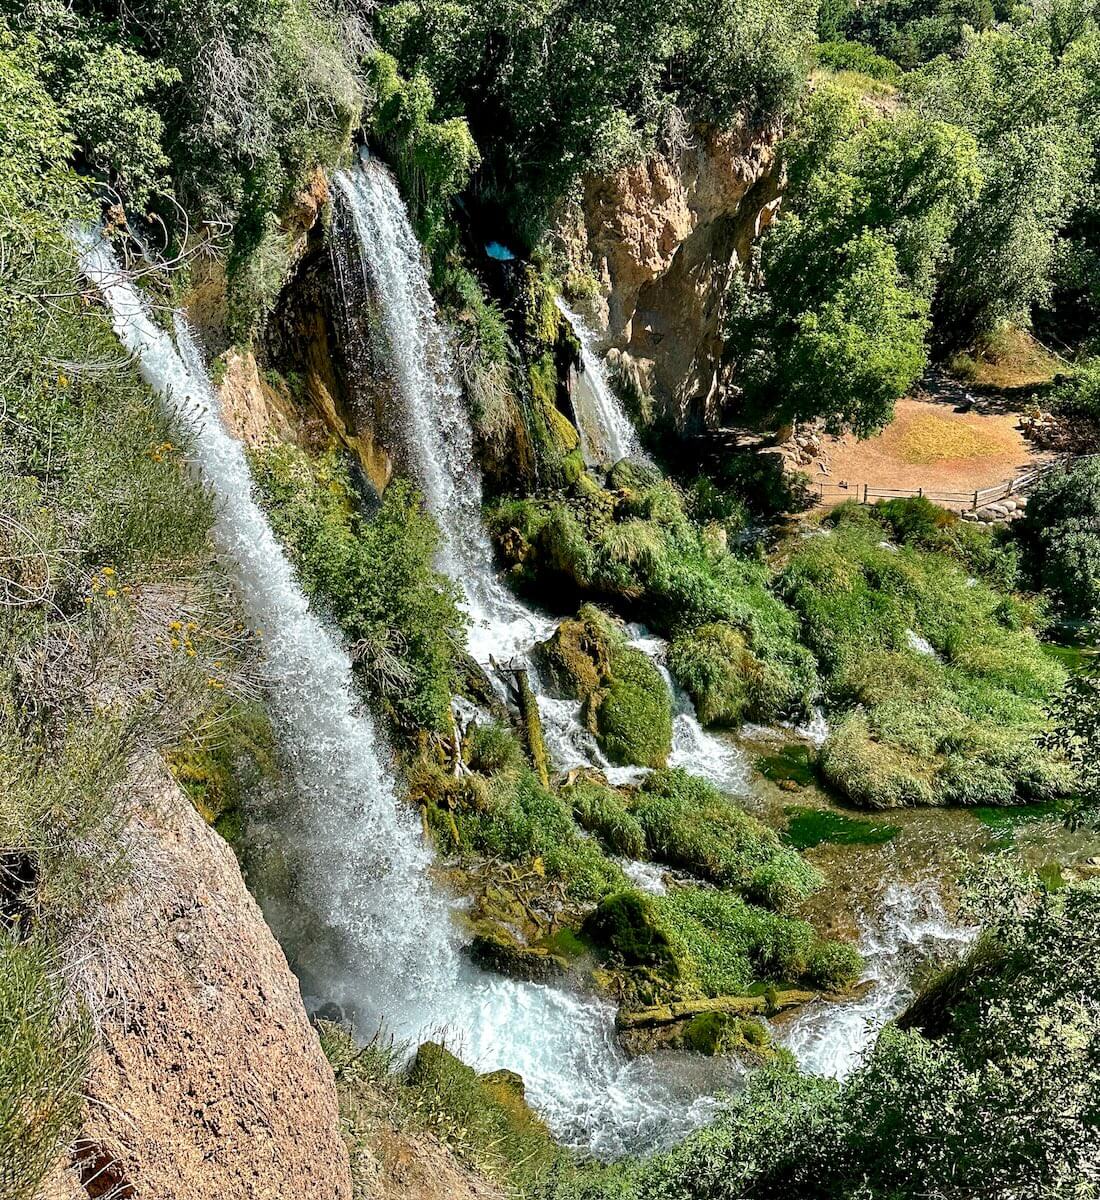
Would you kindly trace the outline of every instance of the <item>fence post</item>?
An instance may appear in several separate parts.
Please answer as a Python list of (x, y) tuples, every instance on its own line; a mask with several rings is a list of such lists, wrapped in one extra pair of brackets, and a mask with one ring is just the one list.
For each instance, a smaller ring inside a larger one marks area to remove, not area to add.
[(923, 498), (923, 488), (918, 488), (918, 498)]
[(868, 500), (868, 487), (869, 485), (865, 482), (864, 487), (863, 504), (867, 506)]
[(973, 508), (976, 510), (978, 507), (978, 492), (976, 489), (974, 493), (973, 504)]

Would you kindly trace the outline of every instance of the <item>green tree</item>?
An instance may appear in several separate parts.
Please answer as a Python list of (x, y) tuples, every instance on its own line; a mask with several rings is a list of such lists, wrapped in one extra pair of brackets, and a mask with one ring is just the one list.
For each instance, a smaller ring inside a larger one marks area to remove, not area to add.
[(929, 301), (960, 212), (979, 189), (975, 139), (956, 126), (907, 114), (883, 117), (848, 90), (824, 85), (809, 99), (783, 152), (789, 175), (788, 210), (763, 240), (758, 285), (734, 287), (728, 329), (738, 377), (750, 413), (776, 423), (824, 415), (832, 425), (868, 434), (889, 420), (893, 403), (925, 368)]
[(1016, 529), (1024, 554), (1024, 565), (1035, 585), (1049, 592), (1060, 610), (1070, 617), (1093, 618), (1100, 610), (1100, 456), (1092, 456), (1052, 470), (1039, 483), (1030, 496), (1025, 516), (1017, 523)]

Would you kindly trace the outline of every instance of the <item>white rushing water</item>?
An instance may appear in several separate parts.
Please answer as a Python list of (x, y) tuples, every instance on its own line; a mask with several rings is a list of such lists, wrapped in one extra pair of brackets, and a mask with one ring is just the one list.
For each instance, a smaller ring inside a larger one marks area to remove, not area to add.
[(355, 700), (349, 659), (338, 641), (313, 614), (286, 558), (254, 497), (243, 448), (221, 425), (214, 390), (186, 324), (177, 319), (175, 340), (154, 322), (139, 293), (103, 242), (80, 238), (82, 269), (109, 305), (116, 332), (172, 415), (189, 431), (194, 463), (217, 502), (215, 539), (252, 625), (264, 631), (264, 671), (277, 731), (301, 797), (300, 821), (274, 832), (293, 866), (292, 895), (265, 899), (265, 911), (299, 970), (307, 992), (340, 1004), (367, 1036), (382, 1024), (400, 1040), (441, 1036), (480, 1071), (507, 1067), (523, 1074), (529, 1097), (563, 1142), (609, 1156), (671, 1143), (714, 1112), (713, 1092), (738, 1081), (740, 1068), (728, 1062), (695, 1063), (656, 1057), (629, 1060), (615, 1041), (614, 1008), (607, 1002), (546, 985), (524, 984), (480, 972), (459, 954), (448, 906), (428, 878), (430, 856), (412, 812), (397, 804), (372, 724)]
[(420, 245), (393, 177), (380, 163), (366, 157), (356, 167), (336, 175), (337, 192), (354, 231), (354, 241), (336, 240), (335, 265), (346, 298), (363, 294), (354, 284), (366, 282), (368, 293), (379, 297), (406, 443), (428, 509), (441, 529), (439, 569), (461, 585), (469, 623), (468, 648), (481, 664), (524, 656), (534, 642), (550, 635), (555, 622), (521, 603), (507, 588), (493, 567), (493, 550), (482, 520), (482, 487), (475, 461), (473, 432), (454, 370), (450, 340), (439, 320)]
[(866, 960), (865, 978), (873, 984), (859, 1000), (847, 1004), (816, 1003), (808, 1006), (783, 1027), (778, 1040), (792, 1052), (804, 1070), (840, 1079), (845, 1078), (859, 1063), (886, 1022), (899, 1014), (913, 995), (911, 980), (913, 966), (921, 960), (952, 958), (961, 953), (974, 937), (975, 929), (954, 924), (947, 918), (934, 886), (903, 886), (892, 884), (885, 888), (878, 913), (864, 920), (860, 948)]
[[(250, 473), (242, 447), (221, 425), (216, 396), (186, 323), (177, 316), (174, 339), (154, 322), (140, 294), (102, 241), (86, 234), (79, 238), (82, 270), (109, 304), (115, 331), (169, 411), (190, 434), (194, 464), (216, 500), (215, 540), (251, 625), (263, 633), (265, 679), (281, 744), (291, 764), (308, 818), (297, 833), (309, 840), (317, 872), (296, 882), (299, 895), (326, 929), (337, 931), (373, 978), (377, 1003), (385, 1009), (434, 979), (438, 959), (448, 953), (446, 907), (425, 876), (430, 860), (412, 812), (397, 803), (371, 719), (356, 699), (349, 660), (343, 648), (312, 612), (278, 541), (252, 495)], [(408, 915), (402, 923), (391, 920), (395, 910)]]
[(575, 405), (582, 452), (587, 465), (592, 466), (613, 464), (624, 458), (648, 462), (634, 427), (608, 379), (603, 359), (598, 353), (596, 335), (579, 314), (572, 311), (559, 296), (556, 301), (560, 312), (570, 324), (580, 344), (583, 371), (579, 374), (575, 391)]

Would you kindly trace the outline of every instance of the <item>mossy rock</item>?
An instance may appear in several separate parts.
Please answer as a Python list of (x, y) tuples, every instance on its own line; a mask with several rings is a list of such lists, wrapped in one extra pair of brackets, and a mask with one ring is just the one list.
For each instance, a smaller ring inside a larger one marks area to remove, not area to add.
[(565, 975), (569, 965), (563, 956), (544, 946), (527, 946), (502, 926), (485, 925), (475, 936), (468, 949), (471, 960), (484, 969), (525, 981), (541, 982), (559, 978)]
[(608, 474), (608, 486), (615, 491), (642, 491), (652, 487), (659, 483), (661, 479), (660, 473), (656, 467), (630, 459), (623, 459), (613, 465)]
[(614, 764), (659, 768), (664, 766), (672, 747), (672, 711), (670, 694), (664, 680), (654, 664), (641, 652), (628, 645), (615, 649), (611, 665), (611, 674), (606, 687), (590, 699), (591, 718), (600, 747)]
[(668, 689), (659, 671), (646, 656), (628, 644), (620, 626), (593, 605), (584, 605), (575, 619), (563, 621), (550, 639), (539, 646), (539, 662), (557, 693), (584, 701), (586, 722), (609, 759), (617, 764), (656, 767), (664, 766), (672, 745), (672, 707)]
[(705, 725), (737, 726), (753, 711), (763, 678), (763, 667), (749, 649), (742, 634), (727, 623), (711, 623), (676, 638), (669, 648), (669, 667), (692, 699), (700, 721)]
[(696, 1053), (709, 1056), (736, 1054), (748, 1051), (761, 1057), (766, 1057), (772, 1049), (771, 1037), (766, 1027), (758, 1019), (740, 1017), (720, 1012), (699, 1013), (686, 1025), (681, 1036), (684, 1047)]
[(616, 631), (610, 618), (593, 605), (584, 605), (575, 618), (563, 620), (550, 638), (536, 647), (537, 659), (556, 694), (584, 701), (610, 677), (613, 646)]
[(604, 898), (585, 922), (582, 932), (593, 943), (625, 966), (655, 967), (672, 979), (681, 975), (681, 967), (673, 946), (660, 924), (656, 908), (649, 897), (638, 891), (625, 891)]

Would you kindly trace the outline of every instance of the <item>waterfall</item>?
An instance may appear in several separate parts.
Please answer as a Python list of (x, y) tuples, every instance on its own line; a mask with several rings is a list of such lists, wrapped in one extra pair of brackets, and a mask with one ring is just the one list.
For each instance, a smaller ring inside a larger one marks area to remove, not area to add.
[(315, 615), (253, 494), (244, 448), (221, 426), (215, 392), (186, 322), (175, 316), (175, 339), (157, 325), (131, 279), (119, 268), (107, 245), (93, 235), (76, 233), (81, 270), (106, 300), (117, 335), (171, 415), (189, 432), (194, 465), (217, 502), (214, 538), (250, 622), (263, 636), (263, 670), (279, 742), (295, 778), (301, 804), (297, 819), (267, 831), (273, 850), (295, 866), (291, 897), (262, 897), (265, 913), (303, 980), (304, 991), (339, 1004), (367, 1037), (384, 1021), (387, 1031), (412, 1044), (425, 1037), (442, 1038), (477, 1070), (512, 1069), (523, 1074), (529, 1098), (563, 1143), (608, 1157), (669, 1144), (706, 1121), (716, 1109), (713, 1092), (736, 1085), (743, 1072), (737, 1063), (628, 1059), (616, 1042), (613, 1005), (600, 998), (484, 974), (459, 954), (447, 904), (427, 875), (431, 859), (411, 810), (399, 806), (370, 717), (356, 701), (349, 659), (339, 640)]
[[(298, 784), (297, 818), (268, 831), (276, 852), (292, 865), (289, 897), (263, 897), (265, 911), (308, 991), (341, 1004), (367, 1036), (382, 1023), (401, 1040), (440, 1037), (478, 1070), (510, 1068), (523, 1074), (529, 1099), (562, 1141), (605, 1157), (667, 1145), (716, 1113), (715, 1092), (738, 1087), (745, 1069), (735, 1061), (666, 1053), (629, 1060), (616, 1042), (614, 1006), (602, 998), (483, 974), (458, 952), (448, 904), (429, 878), (431, 858), (412, 812), (399, 805), (373, 722), (356, 699), (350, 661), (338, 637), (316, 617), (253, 494), (244, 450), (221, 426), (216, 395), (188, 325), (177, 315), (174, 338), (155, 323), (139, 293), (99, 238), (78, 235), (81, 268), (110, 308), (116, 333), (172, 416), (189, 431), (194, 465), (217, 502), (214, 538), (252, 627), (263, 631), (264, 673), (279, 742)], [(381, 293), (396, 374), (426, 502), (442, 528), (441, 566), (463, 586), (474, 635), (472, 648), (481, 661), (527, 651), (554, 623), (515, 601), (493, 571), (491, 548), (480, 517), (481, 483), (473, 464), (472, 435), (452, 376), (447, 341), (436, 317), (419, 250), (390, 177), (369, 162), (337, 178), (363, 254), (338, 260), (340, 271), (370, 271)], [(845, 1006), (819, 1006), (784, 1035), (805, 1063), (828, 1066), (824, 1046), (853, 1047), (836, 1056), (834, 1070), (847, 1071), (870, 1035), (849, 1036)], [(676, 690), (676, 760), (702, 774), (709, 755), (726, 789), (742, 790), (736, 753), (700, 729), (688, 699)], [(876, 968), (872, 1021), (892, 1012), (906, 979), (885, 950)], [(887, 909), (882, 944), (899, 946), (907, 937), (904, 911)], [(556, 718), (559, 743), (588, 754), (565, 709)], [(634, 642), (661, 660), (664, 647), (635, 629)], [(647, 886), (661, 886), (650, 871)]]
[(441, 976), (453, 971), (447, 907), (426, 876), (431, 859), (412, 811), (398, 804), (370, 716), (356, 700), (350, 661), (339, 641), (314, 614), (264, 514), (253, 498), (248, 464), (242, 447), (222, 426), (215, 394), (186, 322), (175, 316), (175, 340), (155, 322), (134, 283), (119, 269), (108, 246), (95, 236), (79, 234), (80, 269), (106, 300), (118, 338), (137, 361), (143, 376), (190, 437), (194, 465), (217, 502), (213, 535), (251, 626), (262, 633), (264, 677), (281, 746), (292, 769), (304, 814), (293, 834), (303, 869), (294, 884), (293, 907), (306, 906), (325, 933), (326, 983), (342, 965), (369, 982), (369, 992), (336, 996), (354, 1008), (388, 1013), (416, 994), (429, 993)]
[(857, 1066), (884, 1024), (901, 1012), (914, 994), (911, 982), (912, 968), (921, 958), (958, 956), (977, 934), (975, 928), (956, 925), (947, 918), (935, 886), (889, 884), (884, 891), (876, 917), (864, 919), (860, 947), (866, 962), (865, 978), (873, 984), (859, 1000), (841, 1005), (816, 1003), (800, 1011), (781, 1031), (777, 1040), (792, 1052), (803, 1070), (843, 1080)]
[(577, 424), (581, 439), (581, 448), (587, 465), (612, 464), (626, 457), (648, 463), (648, 457), (643, 451), (635, 429), (608, 380), (604, 363), (596, 348), (596, 335), (580, 316), (569, 308), (559, 296), (557, 303), (559, 310), (572, 327), (581, 347), (582, 372), (578, 378), (575, 393)]
[(356, 166), (335, 176), (338, 196), (355, 238), (337, 240), (334, 259), (343, 296), (378, 295), (406, 442), (426, 506), (441, 530), (439, 568), (462, 587), (469, 624), (469, 651), (484, 665), (493, 657), (503, 661), (521, 654), (553, 631), (554, 622), (519, 602), (497, 576), (491, 544), (483, 523), (481, 478), (475, 463), (473, 433), (453, 368), (450, 340), (438, 318), (420, 246), (394, 179), (381, 164), (367, 157)]

